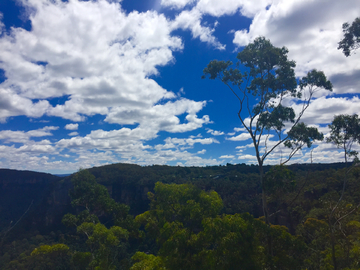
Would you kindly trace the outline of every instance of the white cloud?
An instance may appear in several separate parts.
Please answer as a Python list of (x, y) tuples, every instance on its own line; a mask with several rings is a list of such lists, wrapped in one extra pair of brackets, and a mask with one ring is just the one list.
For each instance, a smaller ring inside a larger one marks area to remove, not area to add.
[(208, 145), (214, 143), (219, 143), (216, 139), (212, 138), (191, 138), (193, 137), (187, 138), (173, 138), (169, 137), (164, 140), (166, 144), (161, 145), (161, 144), (155, 146), (155, 149), (159, 150), (164, 149), (178, 148), (181, 147), (181, 149), (191, 148), (195, 145), (193, 144), (199, 143), (203, 145)]
[(234, 155), (223, 155), (218, 158), (222, 159), (231, 159), (235, 157)]
[(79, 125), (77, 124), (67, 124), (65, 127), (66, 130), (77, 130)]
[(172, 27), (174, 30), (180, 28), (184, 30), (190, 30), (194, 38), (199, 38), (203, 42), (208, 42), (216, 48), (220, 50), (224, 50), (226, 45), (221, 44), (213, 34), (214, 29), (206, 26), (201, 26), (202, 15), (201, 11), (196, 8), (194, 8), (190, 10), (184, 10), (177, 16), (172, 24)]
[[(41, 100), (37, 102), (33, 103), (30, 99), (16, 94), (16, 91), (8, 87), (3, 87), (0, 84), (0, 122), (5, 122), (7, 117), (13, 116), (26, 115), (30, 117), (34, 117), (37, 118), (42, 116), (46, 110), (48, 110), (50, 106), (49, 102), (45, 100)], [(1, 61), (0, 64), (1, 67)]]
[[(35, 11), (30, 16), (32, 27), (31, 32), (18, 28), (13, 29), (11, 35), (5, 35), (0, 38), (0, 68), (4, 69), (7, 79), (1, 86), (2, 98), (7, 105), (0, 113), (1, 118), (18, 115), (26, 115), (30, 117), (39, 117), (43, 115), (57, 116), (76, 121), (83, 121), (85, 117), (97, 114), (106, 115), (118, 108), (125, 110), (136, 110), (146, 113), (145, 109), (150, 109), (162, 99), (175, 98), (174, 94), (164, 89), (147, 76), (159, 73), (156, 67), (173, 62), (172, 50), (182, 50), (182, 43), (180, 38), (170, 35), (172, 29), (168, 20), (162, 15), (151, 11), (144, 13), (133, 12), (127, 15), (121, 9), (119, 3), (110, 3), (104, 0), (85, 2), (75, 1), (63, 2), (59, 1), (51, 2), (30, 0), (22, 3)], [(51, 107), (46, 98), (69, 96), (67, 102)], [(30, 99), (40, 99), (39, 103), (33, 103)]]
[(200, 133), (196, 135), (190, 135), (189, 138), (200, 138), (204, 137), (200, 134), (202, 133)]
[(181, 9), (190, 4), (196, 1), (197, 0), (161, 0), (161, 5), (166, 6), (164, 7), (169, 7), (179, 9)]
[[(29, 140), (33, 136), (51, 136), (50, 130), (38, 130), (29, 132), (17, 131), (1, 131), (0, 138), (5, 142), (18, 142), (24, 144), (19, 147), (7, 147), (7, 153), (13, 153), (18, 158), (18, 162), (9, 161), (9, 167), (18, 166), (20, 161), (26, 160), (24, 153), (35, 153), (29, 166), (38, 161), (42, 168), (55, 169), (93, 166), (102, 164), (96, 161), (101, 153), (106, 162), (137, 162), (141, 164), (151, 164), (155, 159), (146, 151), (152, 148), (144, 142), (157, 137), (160, 131), (175, 133), (191, 131), (211, 122), (208, 115), (197, 116), (207, 103), (203, 101), (195, 101), (180, 97), (185, 92), (181, 89), (178, 96), (163, 88), (149, 76), (158, 75), (157, 67), (174, 63), (173, 51), (179, 51), (183, 49), (182, 39), (171, 34), (176, 24), (155, 11), (125, 13), (120, 4), (114, 1), (71, 1), (25, 0), (20, 2), (28, 10), (31, 23), (31, 32), (21, 28), (14, 28), (7, 34), (0, 35), (0, 68), (5, 71), (6, 80), (0, 84), (0, 121), (4, 122), (9, 117), (21, 115), (38, 118), (45, 115), (67, 119), (77, 122), (97, 114), (103, 115), (104, 121), (112, 124), (135, 125), (135, 127), (116, 129), (110, 131), (94, 130), (82, 138), (77, 132), (69, 132), (70, 139), (60, 139), (56, 142), (45, 145)], [(200, 25), (200, 14), (192, 29), (193, 35), (206, 42), (217, 44), (211, 35), (212, 29)], [(65, 151), (72, 151), (71, 159), (77, 158), (72, 165), (58, 160), (50, 161), (42, 157), (40, 153), (50, 152), (70, 155)], [(182, 149), (170, 152), (173, 157), (179, 156), (187, 159), (184, 164), (207, 164), (205, 160), (196, 157)], [(195, 143), (206, 144), (217, 142), (213, 139), (193, 139), (189, 138), (183, 147), (192, 147)], [(78, 124), (67, 124), (65, 130), (78, 130)], [(177, 22), (178, 27), (187, 28), (182, 23)], [(166, 163), (166, 159), (162, 159), (158, 156), (160, 162)], [(95, 148), (100, 152), (94, 155)], [(180, 146), (181, 142), (172, 142)], [(212, 165), (215, 160), (208, 160)], [(57, 98), (63, 101), (56, 103)], [(51, 105), (47, 99), (52, 99)]]
[(240, 155), (239, 154), (238, 159), (247, 160), (248, 162), (252, 162), (257, 161), (255, 156), (248, 154), (244, 154), (246, 155)]
[(29, 152), (33, 155), (35, 155), (38, 153), (54, 153), (55, 155), (55, 149), (52, 145), (48, 144), (43, 144), (39, 143), (41, 144), (24, 145), (18, 148), (18, 152)]
[(249, 0), (220, 0), (222, 1), (214, 0), (200, 0), (197, 5), (197, 7), (202, 13), (207, 14), (218, 17), (225, 15), (231, 15), (235, 13), (239, 10), (243, 16), (252, 18), (254, 16), (259, 12), (263, 11), (271, 2), (270, 0), (259, 0), (255, 1)]
[(240, 127), (242, 128), (235, 127), (234, 130), (236, 132), (243, 132), (247, 131), (245, 127)]
[[(321, 97), (312, 101), (309, 107), (302, 118), (302, 121), (308, 124), (314, 124), (312, 125), (321, 124), (328, 124), (332, 122), (334, 115), (345, 114), (351, 114), (359, 113), (360, 104), (360, 100), (358, 96), (355, 96), (351, 98), (343, 97)], [(292, 106), (296, 112), (300, 112), (301, 106), (299, 105), (293, 104)]]
[[(21, 146), (12, 146), (0, 145), (0, 164), (5, 167), (19, 169), (44, 170), (58, 172), (71, 172), (75, 171), (81, 167), (86, 168), (108, 164), (121, 162), (126, 163), (136, 163), (141, 165), (162, 164), (169, 164), (169, 162), (181, 162), (186, 166), (195, 166), (216, 165), (220, 163), (217, 159), (202, 158), (196, 155), (207, 153), (205, 148), (192, 154), (185, 149), (193, 148), (195, 144), (208, 145), (214, 143), (218, 143), (218, 141), (212, 138), (202, 138), (198, 137), (190, 138), (167, 138), (164, 145), (158, 145), (154, 147), (147, 145), (143, 142), (155, 134), (145, 132), (139, 128), (134, 129), (122, 128), (123, 129), (110, 131), (98, 130), (92, 131), (84, 137), (78, 136), (67, 139), (62, 139), (53, 143), (48, 140), (42, 140), (37, 142), (29, 140), (30, 134), (41, 136), (38, 130), (27, 132), (4, 132), (0, 133), (0, 140), (5, 140), (10, 137), (14, 138), (10, 142), (18, 142), (22, 144)], [(47, 127), (42, 130), (55, 130), (57, 127)], [(68, 161), (63, 160), (64, 156)], [(52, 156), (51, 160), (48, 155)]]
[(185, 94), (184, 88), (182, 86), (177, 94), (178, 97), (180, 97)]
[(265, 9), (273, 1), (269, 0), (259, 0), (255, 1), (249, 0), (221, 0), (223, 1), (215, 0), (161, 0), (161, 6), (168, 7), (178, 9), (182, 9), (187, 6), (191, 5), (198, 10), (203, 14), (209, 15), (213, 16), (218, 17), (226, 15), (231, 15), (237, 13), (238, 11), (244, 16), (251, 18), (256, 15), (256, 13)]
[(257, 11), (250, 27), (249, 32), (243, 29), (236, 31), (234, 37), (234, 43), (239, 46), (244, 46), (258, 36), (264, 36), (269, 39), (274, 45), (279, 47), (286, 46), (289, 50), (289, 58), (295, 60), (297, 65), (296, 72), (298, 76), (303, 76), (310, 70), (315, 68), (324, 71), (327, 76), (331, 79), (334, 85), (336, 93), (352, 92), (359, 93), (358, 82), (360, 71), (359, 63), (360, 57), (359, 53), (347, 58), (343, 55), (341, 51), (337, 50), (338, 44), (342, 37), (342, 24), (345, 22), (351, 22), (359, 15), (358, 10), (360, 7), (359, 1), (355, 0), (350, 0), (343, 3), (335, 0), (327, 1), (328, 2), (309, 0), (299, 0), (291, 1), (281, 0), (277, 1), (273, 0), (268, 10), (263, 9)]
[(123, 128), (118, 130), (106, 131), (100, 129), (91, 131), (90, 133), (84, 137), (73, 137), (69, 139), (63, 139), (59, 140), (56, 144), (59, 148), (74, 149), (98, 149), (104, 151), (109, 150), (113, 150), (117, 152), (121, 152), (122, 151), (126, 152), (134, 150), (142, 149), (146, 148), (141, 142), (141, 140), (149, 139), (153, 136), (155, 136), (154, 133), (147, 134), (145, 131), (139, 128), (131, 129), (127, 128)]
[(20, 143), (24, 143), (30, 140), (30, 138), (35, 137), (41, 137), (50, 136), (54, 135), (49, 131), (57, 130), (58, 128), (59, 127), (51, 126), (47, 126), (40, 129), (27, 131), (27, 132), (22, 131), (18, 131), (6, 130), (0, 131), (0, 140), (3, 140), (8, 143), (11, 142)]
[[(170, 132), (181, 132), (190, 131), (198, 128), (205, 124), (210, 123), (209, 116), (204, 116), (200, 119), (195, 115), (205, 106), (206, 102), (197, 102), (182, 98), (174, 102), (170, 101), (165, 104), (152, 106), (146, 109), (146, 107), (141, 110), (139, 108), (129, 109), (118, 107), (112, 108), (105, 120), (110, 123), (127, 124), (133, 125), (131, 124), (139, 123), (141, 127), (148, 128), (154, 130), (164, 130)], [(186, 119), (187, 123), (181, 123), (177, 116), (185, 113), (187, 113)]]
[[(216, 21), (213, 27), (206, 26), (202, 25), (203, 16), (207, 16), (220, 17), (226, 15), (233, 15), (239, 11), (241, 15), (252, 18), (259, 12), (264, 11), (272, 1), (268, 0), (250, 1), (252, 0), (225, 0), (221, 1), (217, 0), (162, 0), (161, 3), (164, 7), (169, 7), (177, 9), (183, 9), (180, 13), (176, 17), (172, 27), (175, 29), (181, 28), (184, 30), (188, 29), (192, 32), (192, 36), (210, 44), (220, 50), (225, 50), (225, 45), (221, 44), (213, 34), (214, 28), (218, 25), (218, 21)], [(191, 9), (184, 9), (184, 7), (192, 5)]]
[(236, 141), (244, 141), (250, 139), (251, 139), (251, 137), (249, 133), (242, 133), (234, 137), (226, 138), (227, 140)]
[(217, 136), (224, 135), (224, 132), (220, 131), (214, 130), (207, 128), (206, 131), (207, 129), (207, 133), (209, 133), (214, 136)]

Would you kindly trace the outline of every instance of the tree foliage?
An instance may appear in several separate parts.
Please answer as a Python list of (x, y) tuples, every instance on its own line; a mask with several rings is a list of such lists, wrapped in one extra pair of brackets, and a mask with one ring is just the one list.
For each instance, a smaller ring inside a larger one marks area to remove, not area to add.
[[(179, 185), (156, 183), (155, 194), (150, 193), (151, 203), (150, 210), (136, 217), (136, 221), (142, 224), (151, 237), (155, 239), (159, 246), (156, 256), (138, 252), (132, 257), (135, 262), (131, 269), (242, 269), (264, 269), (268, 267), (279, 269), (288, 269), (292, 265), (294, 269), (300, 269), (304, 245), (301, 241), (288, 233), (286, 228), (279, 226), (268, 227), (261, 221), (255, 219), (248, 214), (220, 215), (220, 211), (222, 207), (222, 200), (215, 191), (206, 192), (199, 190), (193, 186), (187, 184)], [(264, 236), (268, 233), (274, 237), (274, 257), (269, 258), (265, 251), (266, 240)]]
[(156, 183), (155, 194), (150, 193), (151, 205), (150, 210), (136, 217), (136, 221), (145, 226), (146, 231), (156, 240), (160, 248), (156, 258), (137, 253), (133, 259), (140, 260), (132, 269), (137, 269), (138, 265), (151, 262), (158, 263), (160, 268), (173, 269), (229, 269), (236, 265), (248, 266), (252, 269), (258, 269), (256, 257), (256, 250), (254, 238), (254, 231), (249, 224), (239, 215), (230, 215), (218, 216), (223, 206), (221, 199), (215, 191), (208, 192), (202, 191), (191, 185), (186, 184), (180, 185)]
[[(73, 188), (70, 192), (73, 207), (84, 210), (76, 215), (69, 213), (64, 216), (62, 221), (65, 225), (77, 227), (77, 233), (86, 236), (87, 240), (86, 243), (90, 252), (76, 252), (73, 258), (73, 264), (79, 267), (85, 264), (87, 269), (117, 269), (116, 265), (118, 265), (119, 255), (123, 255), (126, 244), (125, 244), (129, 237), (129, 231), (135, 234), (133, 219), (128, 213), (129, 207), (123, 204), (118, 204), (115, 200), (111, 198), (105, 186), (98, 184), (94, 176), (88, 170), (81, 170), (72, 178)], [(107, 227), (99, 221), (105, 218), (114, 226)], [(125, 228), (119, 227), (124, 226)]]
[(34, 249), (31, 253), (32, 261), (32, 267), (35, 269), (52, 270), (50, 269), (65, 270), (70, 268), (70, 251), (68, 246), (64, 244), (55, 244), (51, 246), (49, 245), (43, 245), (39, 247)]
[(121, 239), (127, 240), (129, 235), (127, 230), (117, 226), (113, 226), (108, 229), (103, 224), (99, 223), (96, 224), (92, 223), (82, 223), (77, 229), (78, 233), (82, 233), (86, 235), (88, 239), (87, 242), (90, 248), (92, 255), (92, 260), (88, 266), (92, 269), (116, 269), (115, 264), (117, 257), (118, 249), (121, 244)]
[[(360, 143), (360, 119), (358, 119), (358, 115), (354, 114), (355, 115), (341, 115), (335, 116), (332, 122), (329, 126), (330, 130), (330, 137), (327, 138), (327, 142), (333, 143), (339, 148), (343, 148), (345, 163), (348, 163), (348, 157), (354, 157), (354, 161), (358, 161), (358, 152), (352, 150), (353, 143)], [(329, 256), (332, 260), (334, 269), (338, 269), (338, 256), (336, 249), (336, 230), (343, 231), (341, 227), (343, 222), (339, 222), (357, 210), (360, 206), (360, 204), (356, 205), (357, 206), (350, 205), (344, 209), (342, 204), (344, 198), (346, 185), (348, 180), (348, 173), (354, 168), (354, 164), (351, 168), (346, 170), (343, 182), (343, 186), (339, 198), (334, 206), (330, 206), (330, 213), (328, 217), (328, 223), (330, 231), (331, 253)]]
[(353, 21), (351, 25), (347, 22), (343, 24), (342, 28), (343, 28), (344, 37), (343, 38), (339, 43), (338, 49), (343, 51), (344, 55), (347, 57), (351, 55), (351, 52), (359, 48), (360, 46), (360, 16)]
[(332, 122), (329, 126), (330, 130), (330, 137), (327, 138), (327, 142), (334, 143), (338, 148), (342, 148), (344, 151), (344, 158), (346, 163), (348, 161), (348, 157), (352, 157), (356, 158), (359, 153), (351, 149), (353, 145), (355, 143), (360, 144), (360, 120), (357, 114), (352, 115), (339, 115), (335, 116)]

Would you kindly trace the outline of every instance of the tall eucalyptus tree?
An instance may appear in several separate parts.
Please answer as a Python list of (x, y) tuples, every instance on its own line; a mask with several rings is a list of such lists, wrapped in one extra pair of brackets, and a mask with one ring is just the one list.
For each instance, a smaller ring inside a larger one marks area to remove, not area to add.
[[(227, 86), (239, 102), (238, 117), (242, 125), (250, 135), (253, 144), (258, 165), (262, 192), (262, 200), (264, 216), (267, 224), (269, 224), (269, 217), (266, 200), (266, 192), (264, 188), (264, 173), (263, 166), (265, 161), (279, 146), (283, 144), (290, 149), (288, 156), (280, 164), (285, 164), (304, 146), (311, 147), (314, 140), (322, 140), (324, 135), (315, 128), (308, 126), (300, 121), (309, 106), (314, 98), (314, 94), (321, 89), (332, 91), (332, 85), (322, 71), (312, 70), (302, 79), (297, 80), (294, 70), (295, 62), (288, 59), (288, 49), (284, 47), (280, 48), (273, 46), (270, 41), (263, 37), (259, 37), (245, 47), (237, 56), (238, 61), (235, 68), (230, 67), (234, 64), (230, 61), (212, 60), (204, 70), (202, 78), (218, 79)], [(295, 101), (301, 109), (296, 113), (289, 101)]]

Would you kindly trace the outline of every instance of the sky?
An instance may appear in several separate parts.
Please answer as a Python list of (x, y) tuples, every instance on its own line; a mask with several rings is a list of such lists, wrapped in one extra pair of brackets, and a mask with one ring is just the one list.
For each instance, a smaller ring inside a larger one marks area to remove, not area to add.
[[(295, 75), (300, 78), (313, 69), (322, 70), (333, 84), (333, 92), (320, 91), (312, 101), (301, 121), (316, 127), (328, 137), (328, 125), (335, 115), (360, 113), (360, 51), (346, 58), (336, 47), (342, 38), (342, 23), (353, 21), (360, 13), (360, 2), (356, 0), (256, 0), (96, 0), (90, 1), (68, 0), (1, 0), (0, 5), (0, 168), (40, 171), (59, 174), (72, 173), (79, 169), (115, 163), (132, 163), (142, 165), (164, 164), (175, 166), (206, 166), (243, 163), (256, 164), (255, 151), (237, 116), (239, 105), (232, 93), (219, 81), (201, 79), (203, 70), (212, 59), (236, 61), (236, 54), (257, 37), (264, 36), (276, 47), (287, 46), (289, 59), (296, 61)], [(342, 151), (330, 143), (316, 141), (311, 149), (301, 149), (289, 163), (310, 163), (327, 163), (344, 161)], [(281, 147), (266, 159), (266, 164), (279, 164), (287, 150)], [(292, 102), (296, 112), (298, 103)]]

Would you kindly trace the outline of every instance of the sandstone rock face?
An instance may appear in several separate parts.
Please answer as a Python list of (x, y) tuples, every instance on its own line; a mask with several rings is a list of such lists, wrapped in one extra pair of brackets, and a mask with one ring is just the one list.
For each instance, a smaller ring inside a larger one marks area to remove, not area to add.
[(47, 225), (55, 221), (54, 214), (47, 214), (55, 211), (54, 206), (64, 206), (69, 203), (68, 192), (69, 185), (59, 184), (64, 179), (50, 174), (28, 171), (22, 171), (6, 169), (0, 169), (0, 231), (1, 231), (13, 225), (21, 218), (21, 224), (17, 224), (23, 226), (26, 222), (26, 227), (30, 226)]

